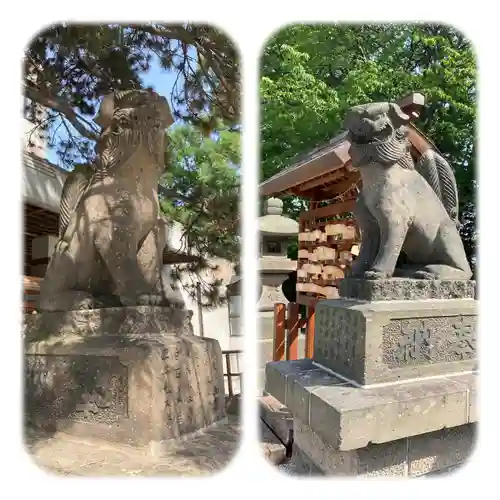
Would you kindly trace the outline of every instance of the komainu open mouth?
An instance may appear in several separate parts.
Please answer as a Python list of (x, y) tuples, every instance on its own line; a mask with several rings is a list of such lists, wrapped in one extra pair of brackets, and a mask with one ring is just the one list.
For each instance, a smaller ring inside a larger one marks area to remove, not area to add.
[(386, 142), (393, 138), (393, 129), (390, 123), (386, 123), (380, 130), (374, 132), (367, 135), (359, 135), (351, 131), (350, 130), (350, 134), (351, 142), (360, 145), (378, 144)]

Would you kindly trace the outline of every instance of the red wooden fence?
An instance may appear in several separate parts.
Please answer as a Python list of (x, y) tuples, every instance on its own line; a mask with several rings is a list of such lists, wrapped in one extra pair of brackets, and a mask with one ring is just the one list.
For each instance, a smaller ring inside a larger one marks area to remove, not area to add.
[(31, 313), (35, 308), (36, 302), (38, 298), (40, 287), (41, 278), (28, 276), (23, 276), (23, 313)]
[[(289, 303), (286, 305), (282, 303), (277, 303), (274, 307), (274, 331), (273, 354), (273, 361), (294, 360), (304, 358), (312, 358), (314, 341), (314, 308), (308, 307), (306, 316), (300, 315), (300, 305), (296, 303)], [(305, 348), (305, 352), (302, 356), (299, 352), (299, 331), (306, 326)]]

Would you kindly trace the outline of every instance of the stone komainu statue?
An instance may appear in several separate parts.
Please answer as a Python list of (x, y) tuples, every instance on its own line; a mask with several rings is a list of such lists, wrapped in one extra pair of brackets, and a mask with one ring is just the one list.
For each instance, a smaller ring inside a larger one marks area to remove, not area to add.
[(161, 275), (163, 251), (166, 243), (165, 227), (159, 216), (157, 189), (159, 179), (164, 170), (164, 148), (165, 128), (173, 122), (166, 100), (150, 90), (129, 90), (115, 93), (104, 98), (99, 111), (98, 122), (102, 127), (102, 133), (96, 145), (97, 156), (94, 165), (76, 169), (66, 180), (61, 198), (59, 239), (41, 286), (38, 309), (42, 311), (63, 311), (112, 305), (166, 304)]
[[(458, 230), (458, 191), (453, 171), (444, 158), (432, 149), (423, 154), (415, 165), (410, 153), (407, 125), (410, 119), (396, 103), (373, 103), (351, 108), (344, 119), (351, 145), (350, 150), (353, 165), (359, 168), (362, 180), (362, 189), (358, 197), (355, 213), (362, 235), (362, 243), (360, 253), (352, 268), (352, 276), (370, 279), (380, 279), (400, 276), (427, 279), (470, 279), (472, 274)], [(397, 268), (397, 263), (403, 261), (404, 265)]]

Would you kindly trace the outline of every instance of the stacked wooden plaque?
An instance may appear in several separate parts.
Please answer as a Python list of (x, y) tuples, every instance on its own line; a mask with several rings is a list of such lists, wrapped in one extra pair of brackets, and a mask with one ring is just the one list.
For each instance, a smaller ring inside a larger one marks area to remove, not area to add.
[(354, 221), (340, 221), (338, 222), (329, 222), (318, 225), (315, 229), (306, 229), (299, 234), (299, 243), (297, 277), (297, 294), (315, 297), (319, 299), (326, 298), (338, 298), (338, 282), (343, 278), (346, 270), (359, 250), (359, 235)]

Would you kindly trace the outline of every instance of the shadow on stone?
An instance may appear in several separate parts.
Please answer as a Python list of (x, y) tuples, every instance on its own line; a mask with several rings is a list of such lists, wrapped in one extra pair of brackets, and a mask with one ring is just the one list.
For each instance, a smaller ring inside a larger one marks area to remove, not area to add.
[[(144, 306), (58, 313), (46, 313), (27, 318), (25, 345), (25, 424), (53, 433), (57, 431), (96, 438), (134, 446), (170, 446), (169, 442), (190, 434), (223, 420), (226, 416), (222, 369), (222, 354), (217, 340), (196, 337), (187, 331), (184, 318), (189, 312), (177, 309)], [(49, 326), (55, 334), (43, 340), (33, 332), (44, 326)]]

